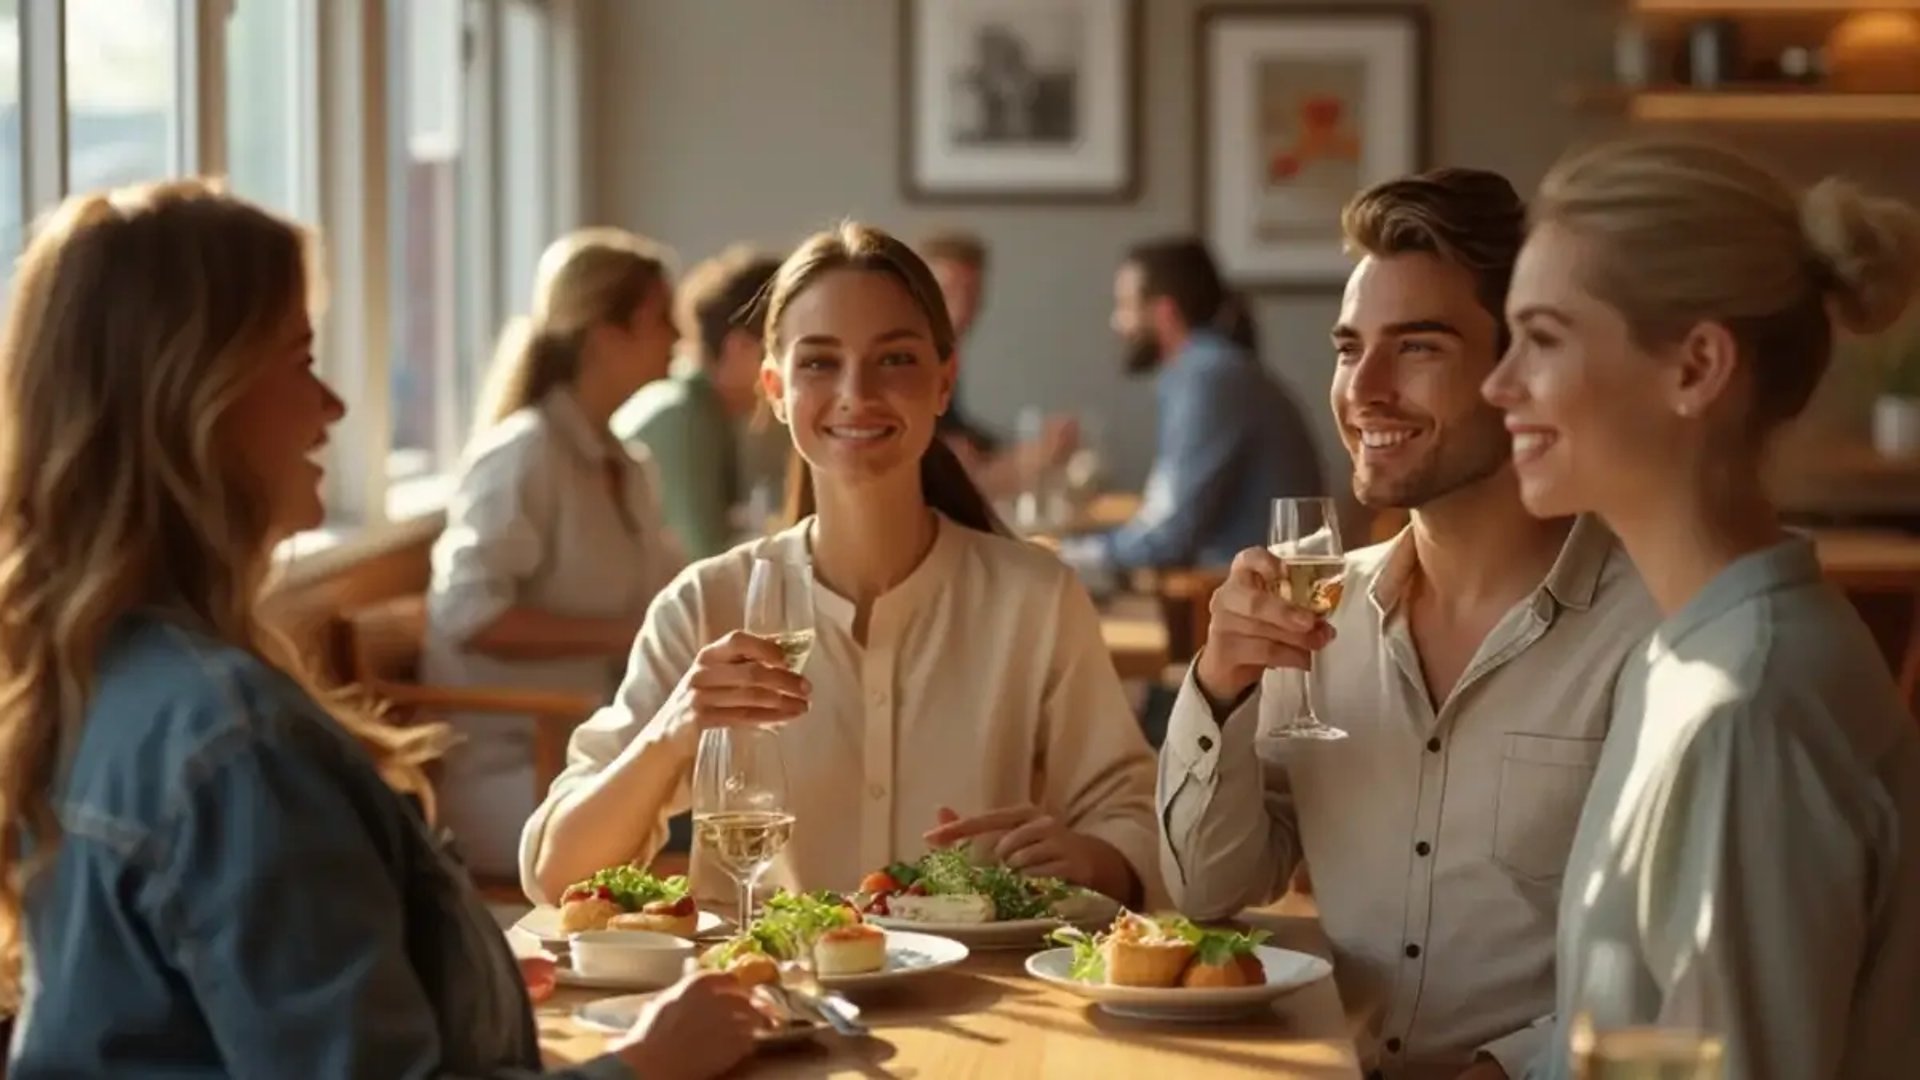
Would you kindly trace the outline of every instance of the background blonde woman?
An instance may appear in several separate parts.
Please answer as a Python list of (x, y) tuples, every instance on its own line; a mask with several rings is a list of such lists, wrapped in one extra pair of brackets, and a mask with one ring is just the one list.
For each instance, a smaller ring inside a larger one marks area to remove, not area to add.
[[(508, 326), (491, 372), (476, 435), (459, 478), (445, 530), (433, 549), (425, 678), (437, 684), (553, 690), (609, 697), (650, 600), (684, 563), (664, 524), (654, 475), (610, 432), (610, 418), (638, 388), (665, 375), (677, 334), (671, 318), (672, 296), (662, 251), (647, 241), (618, 229), (589, 229), (565, 237), (546, 250), (539, 264), (531, 315)], [(462, 739), (448, 754), (441, 787), (441, 812), (468, 864), (489, 875), (512, 876), (520, 828), (536, 803), (530, 719), (474, 714), (455, 719)]]
[[(851, 890), (865, 872), (939, 845), (968, 840), (1018, 869), (1066, 878), (1125, 900), (1154, 894), (1153, 760), (1113, 669), (1090, 597), (1064, 565), (1039, 548), (1008, 537), (935, 427), (953, 389), (953, 330), (931, 271), (904, 243), (874, 228), (850, 224), (810, 238), (786, 260), (770, 289), (763, 388), (798, 449), (792, 528), (696, 564), (676, 579), (650, 611), (617, 700), (575, 731), (567, 769), (527, 826), (522, 845), (522, 879), (534, 897), (557, 897), (567, 884), (602, 866), (651, 856), (661, 846), (668, 815), (686, 808), (699, 731), (717, 725), (790, 721), (776, 729), (798, 825), (768, 884)], [(810, 559), (817, 635), (804, 678), (787, 670), (776, 645), (742, 632), (745, 596), (755, 555)], [(722, 879), (696, 850), (695, 881), (710, 891)]]
[[(540, 1068), (536, 1033), (518, 968), (484, 906), (392, 784), (420, 791), (419, 763), (434, 750), (432, 731), (393, 731), (366, 714), (311, 694), (291, 653), (260, 626), (253, 608), (275, 541), (322, 521), (317, 454), (344, 407), (312, 371), (304, 241), (293, 226), (193, 182), (70, 199), (43, 227), (22, 258), (0, 347), (0, 699), (0, 942), (24, 968), (25, 1000), (12, 1049), (12, 1075), (526, 1077)], [(707, 1076), (726, 1069), (750, 1047), (751, 1009), (723, 982), (684, 982), (656, 1016), (574, 1077)]]
[[(1760, 470), (1769, 434), (1805, 407), (1829, 360), (1834, 323), (1861, 333), (1888, 327), (1913, 300), (1920, 277), (1920, 214), (1830, 179), (1800, 197), (1762, 167), (1728, 150), (1690, 142), (1646, 141), (1605, 145), (1564, 159), (1542, 184), (1507, 303), (1515, 343), (1485, 389), (1506, 412), (1523, 500), (1540, 517), (1596, 511), (1618, 535), (1666, 619), (1618, 678), (1612, 725), (1569, 858), (1559, 920), (1557, 1074), (1567, 1072), (1567, 1028), (1652, 1022), (1703, 1028), (1724, 1037), (1730, 1078), (1910, 1077), (1920, 1054), (1920, 739), (1872, 639), (1842, 594), (1825, 582), (1811, 541), (1783, 530)], [(1608, 951), (1625, 961), (1605, 988), (1588, 983)]]

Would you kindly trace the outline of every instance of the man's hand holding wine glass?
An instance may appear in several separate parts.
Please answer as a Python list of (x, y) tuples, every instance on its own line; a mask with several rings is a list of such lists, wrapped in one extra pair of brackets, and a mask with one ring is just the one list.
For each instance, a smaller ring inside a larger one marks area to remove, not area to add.
[(1334, 630), (1320, 617), (1281, 598), (1276, 587), (1284, 572), (1281, 559), (1265, 548), (1247, 548), (1236, 557), (1226, 582), (1212, 595), (1207, 640), (1196, 661), (1195, 675), (1201, 690), (1216, 706), (1229, 707), (1251, 689), (1268, 669), (1285, 667), (1307, 670), (1310, 655), (1333, 640)]

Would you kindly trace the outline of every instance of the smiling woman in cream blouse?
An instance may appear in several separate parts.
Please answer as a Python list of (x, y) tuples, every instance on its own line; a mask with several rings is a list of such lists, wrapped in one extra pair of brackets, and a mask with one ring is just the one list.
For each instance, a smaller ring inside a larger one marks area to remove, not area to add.
[[(1068, 878), (1123, 900), (1154, 894), (1153, 758), (1130, 712), (1089, 598), (1068, 569), (1041, 549), (1007, 537), (934, 430), (954, 388), (952, 327), (931, 272), (904, 244), (874, 229), (851, 223), (809, 239), (785, 263), (769, 290), (764, 388), (805, 463), (795, 487), (797, 525), (693, 566), (664, 591), (649, 612), (617, 700), (575, 732), (568, 767), (525, 827), (521, 871), (530, 896), (552, 900), (570, 883), (605, 865), (649, 858), (662, 844), (667, 816), (684, 809), (699, 731), (716, 725), (792, 721), (778, 728), (797, 827), (768, 883), (851, 890), (865, 871), (963, 838), (1016, 868)], [(777, 647), (739, 632), (752, 560), (765, 553), (805, 554), (814, 564), (818, 634), (804, 678), (786, 671)], [(724, 878), (696, 852), (694, 876), (717, 894)]]

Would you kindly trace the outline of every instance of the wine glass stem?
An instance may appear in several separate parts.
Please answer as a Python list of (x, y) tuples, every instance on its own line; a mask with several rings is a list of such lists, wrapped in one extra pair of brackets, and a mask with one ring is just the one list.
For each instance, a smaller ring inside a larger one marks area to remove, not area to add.
[(739, 911), (739, 925), (743, 930), (753, 918), (752, 904), (754, 887), (757, 876), (756, 872), (749, 870), (742, 873), (737, 879), (740, 888)]
[(1313, 707), (1311, 697), (1311, 681), (1313, 665), (1313, 659), (1309, 654), (1300, 682), (1301, 705), (1303, 710), (1303, 720), (1308, 727), (1318, 723)]

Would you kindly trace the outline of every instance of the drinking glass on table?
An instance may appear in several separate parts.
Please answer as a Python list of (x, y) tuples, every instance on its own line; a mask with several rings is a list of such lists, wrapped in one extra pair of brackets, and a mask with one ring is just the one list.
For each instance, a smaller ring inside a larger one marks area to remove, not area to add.
[(810, 562), (802, 558), (761, 556), (754, 559), (746, 599), (743, 630), (747, 633), (770, 641), (780, 648), (791, 671), (801, 673), (807, 661), (815, 638), (815, 616), (813, 600), (813, 574)]
[(692, 808), (696, 840), (733, 879), (739, 888), (738, 925), (745, 927), (753, 918), (753, 894), (761, 876), (790, 839), (795, 817), (788, 808), (786, 775), (777, 732), (751, 724), (711, 728), (701, 733), (695, 764)]
[[(1724, 1042), (1707, 1028), (1702, 1016), (1692, 1017), (1697, 1023), (1687, 1022), (1688, 1013), (1698, 1013), (1697, 1003), (1685, 1000), (1698, 991), (1684, 974), (1672, 990), (1682, 999), (1674, 1009), (1654, 1008), (1635, 991), (1637, 962), (1632, 948), (1617, 941), (1597, 941), (1588, 948), (1581, 980), (1584, 987), (1579, 1006), (1571, 1018), (1567, 1047), (1573, 1076), (1580, 1080), (1720, 1080), (1724, 1073)], [(1645, 1017), (1664, 1012), (1675, 1012), (1674, 1022), (1647, 1023)]]
[[(1280, 577), (1271, 587), (1284, 602), (1324, 618), (1336, 609), (1341, 599), (1345, 563), (1334, 500), (1326, 497), (1283, 497), (1272, 500), (1270, 548), (1282, 565)], [(1345, 730), (1323, 723), (1313, 711), (1311, 688), (1312, 658), (1309, 654), (1306, 670), (1302, 673), (1300, 710), (1291, 720), (1265, 733), (1272, 737), (1333, 740), (1347, 737)]]

